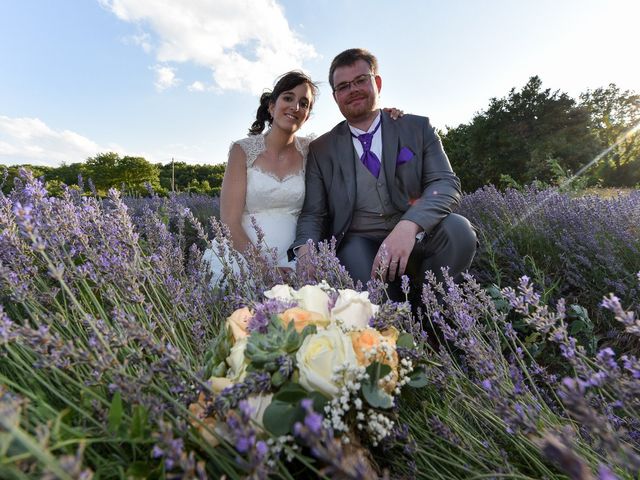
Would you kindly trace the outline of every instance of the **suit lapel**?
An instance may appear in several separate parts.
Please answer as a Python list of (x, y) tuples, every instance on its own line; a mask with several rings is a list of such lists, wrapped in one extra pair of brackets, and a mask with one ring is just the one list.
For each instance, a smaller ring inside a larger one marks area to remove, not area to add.
[(400, 138), (396, 123), (384, 110), (381, 117), (382, 139), (383, 148), (382, 155), (382, 165), (385, 172), (387, 187), (392, 200), (395, 200), (396, 192), (395, 184), (396, 164), (396, 159)]
[(350, 130), (346, 121), (338, 126), (336, 134), (335, 153), (335, 158), (339, 165), (340, 170), (342, 174), (348, 199), (351, 205), (355, 205), (356, 185), (356, 177), (354, 159), (354, 149)]

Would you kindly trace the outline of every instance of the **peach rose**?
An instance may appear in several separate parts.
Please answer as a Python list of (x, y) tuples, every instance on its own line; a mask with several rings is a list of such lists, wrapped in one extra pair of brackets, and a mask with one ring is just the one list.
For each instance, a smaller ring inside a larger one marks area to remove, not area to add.
[(308, 325), (328, 326), (329, 320), (318, 313), (310, 311), (297, 307), (288, 309), (278, 316), (286, 329), (290, 322), (294, 321), (294, 327), (299, 334)]
[[(396, 341), (398, 337), (398, 330), (392, 327), (381, 333), (375, 329), (369, 328), (359, 331), (351, 331), (350, 335), (358, 364), (365, 367), (376, 361), (391, 367), (391, 381), (386, 384), (384, 388), (389, 394), (395, 388), (398, 376), (397, 370), (398, 364), (398, 356), (396, 350)], [(375, 349), (375, 353), (368, 353)]]
[(210, 416), (204, 417), (207, 404), (204, 393), (201, 392), (196, 403), (189, 404), (188, 411), (196, 418), (190, 418), (191, 425), (199, 432), (203, 439), (213, 447), (219, 446), (220, 442), (216, 436), (210, 433), (215, 430), (216, 424), (216, 419)]
[(253, 314), (247, 307), (243, 307), (234, 311), (227, 319), (226, 323), (231, 330), (234, 338), (234, 342), (239, 340), (239, 339), (247, 337), (248, 335), (247, 329), (249, 320), (252, 318)]

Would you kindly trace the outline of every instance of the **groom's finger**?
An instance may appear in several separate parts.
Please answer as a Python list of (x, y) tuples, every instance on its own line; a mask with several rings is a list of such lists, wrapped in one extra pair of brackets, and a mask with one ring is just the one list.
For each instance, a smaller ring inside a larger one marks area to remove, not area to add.
[(390, 263), (389, 264), (388, 277), (389, 281), (394, 281), (399, 265), (399, 260), (397, 259), (391, 259)]
[[(373, 263), (370, 275), (372, 279), (376, 278), (378, 275), (378, 270), (382, 267), (386, 271), (383, 271), (381, 276), (382, 276), (383, 280), (385, 275), (388, 271), (388, 269), (383, 267), (381, 263), (383, 259), (383, 249), (387, 247), (381, 246), (376, 255)], [(386, 262), (385, 265), (386, 268)]]
[(398, 278), (402, 277), (405, 273), (407, 264), (408, 264), (408, 256), (406, 257), (404, 256), (400, 258), (399, 265), (397, 273)]

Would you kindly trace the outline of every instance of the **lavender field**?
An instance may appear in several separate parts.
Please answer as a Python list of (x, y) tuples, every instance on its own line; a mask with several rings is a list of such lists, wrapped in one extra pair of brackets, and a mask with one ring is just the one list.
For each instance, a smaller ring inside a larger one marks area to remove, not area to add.
[[(234, 313), (247, 305), (267, 322), (276, 302), (263, 293), (286, 281), (297, 291), (323, 280), (336, 289), (356, 288), (332, 256), (330, 244), (314, 253), (315, 275), (282, 279), (267, 251), (258, 247), (241, 271), (213, 290), (201, 256), (214, 236), (223, 241), (215, 199), (203, 196), (123, 198), (115, 190), (104, 200), (69, 189), (62, 197), (49, 196), (41, 182), (24, 173), (11, 194), (0, 196), (0, 478), (94, 479), (111, 478), (493, 478), (538, 479), (638, 478), (640, 464), (640, 191), (609, 197), (562, 193), (555, 189), (497, 190), (489, 186), (465, 196), (459, 210), (477, 226), (482, 244), (465, 282), (438, 284), (431, 278), (422, 291), (422, 306), (415, 316), (407, 305), (387, 302), (380, 282), (369, 282), (369, 299), (374, 305), (371, 328), (407, 332), (411, 342), (397, 340), (395, 363), (420, 366), (420, 379), (411, 376), (414, 388), (404, 390), (378, 420), (374, 433), (340, 432), (311, 401), (300, 401), (302, 415), (290, 433), (277, 435), (254, 419), (255, 407), (246, 398), (272, 390), (295, 369), (284, 354), (221, 391), (213, 383)], [(345, 421), (358, 417), (341, 406)]]

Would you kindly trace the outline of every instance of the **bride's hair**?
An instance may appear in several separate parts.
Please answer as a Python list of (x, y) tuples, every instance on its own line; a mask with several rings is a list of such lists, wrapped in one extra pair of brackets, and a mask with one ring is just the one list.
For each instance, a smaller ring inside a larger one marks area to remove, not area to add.
[(256, 113), (256, 119), (251, 126), (249, 130), (249, 135), (256, 135), (262, 133), (266, 124), (271, 125), (274, 120), (269, 111), (269, 106), (275, 103), (277, 99), (283, 92), (291, 90), (301, 84), (306, 83), (310, 87), (312, 94), (310, 105), (310, 109), (312, 108), (315, 98), (318, 94), (318, 87), (309, 77), (300, 71), (290, 71), (279, 77), (272, 91), (265, 91), (260, 98), (260, 104)]

